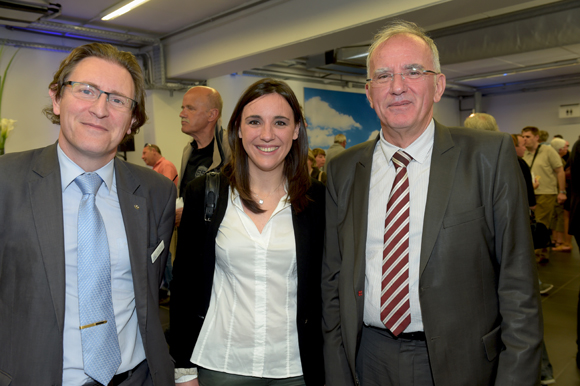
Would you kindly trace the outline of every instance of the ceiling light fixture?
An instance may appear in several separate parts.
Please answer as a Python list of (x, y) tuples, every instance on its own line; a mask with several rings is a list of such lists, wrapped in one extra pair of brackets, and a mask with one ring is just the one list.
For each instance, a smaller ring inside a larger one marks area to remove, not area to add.
[(134, 0), (127, 3), (123, 6), (111, 12), (107, 12), (110, 10), (106, 10), (107, 14), (100, 19), (106, 21), (111, 20), (128, 12), (137, 7), (149, 1), (150, 0)]

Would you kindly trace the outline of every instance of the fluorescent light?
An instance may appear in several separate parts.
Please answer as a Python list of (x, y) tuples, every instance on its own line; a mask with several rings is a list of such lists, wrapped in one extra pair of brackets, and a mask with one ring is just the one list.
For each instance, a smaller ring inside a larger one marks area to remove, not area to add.
[(118, 9), (104, 16), (101, 20), (111, 20), (126, 13), (135, 8), (149, 1), (150, 0), (135, 0)]

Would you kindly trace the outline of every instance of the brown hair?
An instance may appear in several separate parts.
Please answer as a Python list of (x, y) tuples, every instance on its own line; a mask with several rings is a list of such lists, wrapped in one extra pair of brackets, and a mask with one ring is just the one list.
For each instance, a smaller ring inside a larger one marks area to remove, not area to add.
[(321, 154), (321, 155), (326, 156), (326, 154), (324, 150), (320, 148), (314, 148), (312, 150), (314, 157), (316, 157)]
[(276, 93), (282, 96), (288, 103), (293, 111), (295, 123), (299, 123), (299, 131), (298, 138), (293, 141), (291, 148), (284, 161), (283, 173), (287, 180), (289, 200), (296, 214), (300, 212), (307, 206), (309, 198), (305, 195), (311, 184), (307, 167), (308, 141), (304, 118), (300, 105), (293, 91), (285, 82), (269, 78), (258, 81), (251, 85), (242, 95), (232, 113), (228, 126), (227, 132), (229, 144), (232, 152), (230, 161), (223, 167), (223, 172), (229, 180), (231, 186), (237, 190), (244, 205), (254, 213), (263, 213), (264, 211), (252, 197), (250, 185), (248, 156), (239, 137), (238, 132), (240, 128), (244, 108), (253, 101), (265, 95)]
[(519, 145), (519, 137), (521, 137), (521, 135), (519, 134), (511, 134), (512, 139), (515, 147), (518, 147)]
[(155, 150), (160, 155), (162, 155), (160, 148), (156, 145), (154, 144), (146, 143), (144, 147), (148, 147)]
[(530, 133), (534, 136), (539, 136), (539, 130), (537, 127), (527, 126), (522, 129), (522, 133), (527, 132), (532, 132)]
[[(140, 67), (134, 55), (129, 52), (120, 51), (112, 45), (103, 43), (90, 43), (76, 48), (62, 61), (52, 81), (49, 85), (49, 89), (55, 93), (55, 98), (60, 99), (64, 90), (64, 83), (68, 81), (68, 77), (82, 60), (91, 57), (96, 57), (120, 65), (128, 71), (133, 79), (135, 94), (132, 98), (136, 101), (132, 114), (134, 121), (131, 127), (131, 135), (136, 134), (141, 126), (147, 121), (147, 116), (145, 110), (145, 87), (144, 78)], [(43, 109), (43, 112), (52, 123), (56, 124), (60, 124), (60, 116), (55, 114), (51, 105)]]

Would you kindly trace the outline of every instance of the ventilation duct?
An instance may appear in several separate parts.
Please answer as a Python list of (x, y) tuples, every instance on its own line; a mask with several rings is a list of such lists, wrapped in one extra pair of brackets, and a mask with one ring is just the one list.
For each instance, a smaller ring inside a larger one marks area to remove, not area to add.
[(58, 4), (47, 4), (43, 1), (0, 1), (0, 24), (22, 28), (26, 27), (31, 23), (35, 22), (41, 19), (49, 19), (58, 16), (61, 10), (61, 6)]

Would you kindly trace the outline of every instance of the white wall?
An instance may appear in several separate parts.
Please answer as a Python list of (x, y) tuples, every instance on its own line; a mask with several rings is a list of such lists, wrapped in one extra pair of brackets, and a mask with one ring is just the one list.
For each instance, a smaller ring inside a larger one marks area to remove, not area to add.
[[(3, 96), (1, 114), (3, 118), (13, 119), (17, 120), (15, 127), (6, 143), (6, 152), (17, 152), (45, 146), (55, 142), (58, 138), (59, 126), (51, 123), (41, 112), (44, 107), (50, 105), (51, 101), (48, 94), (48, 86), (61, 61), (66, 57), (65, 53), (23, 48), (19, 50), (13, 62), (6, 78)], [(17, 49), (6, 46), (0, 64), (0, 75), (2, 75), (11, 56)]]
[(556, 134), (560, 134), (573, 145), (580, 134), (580, 118), (558, 118), (559, 105), (580, 103), (580, 87), (570, 87), (552, 90), (482, 97), (482, 110), (495, 117), (501, 131), (511, 133), (520, 133), (525, 126), (535, 126), (550, 133), (550, 139)]
[(433, 114), (435, 119), (440, 123), (446, 126), (463, 126), (460, 120), (459, 103), (457, 98), (446, 97), (442, 97), (440, 101), (434, 105), (434, 110)]

